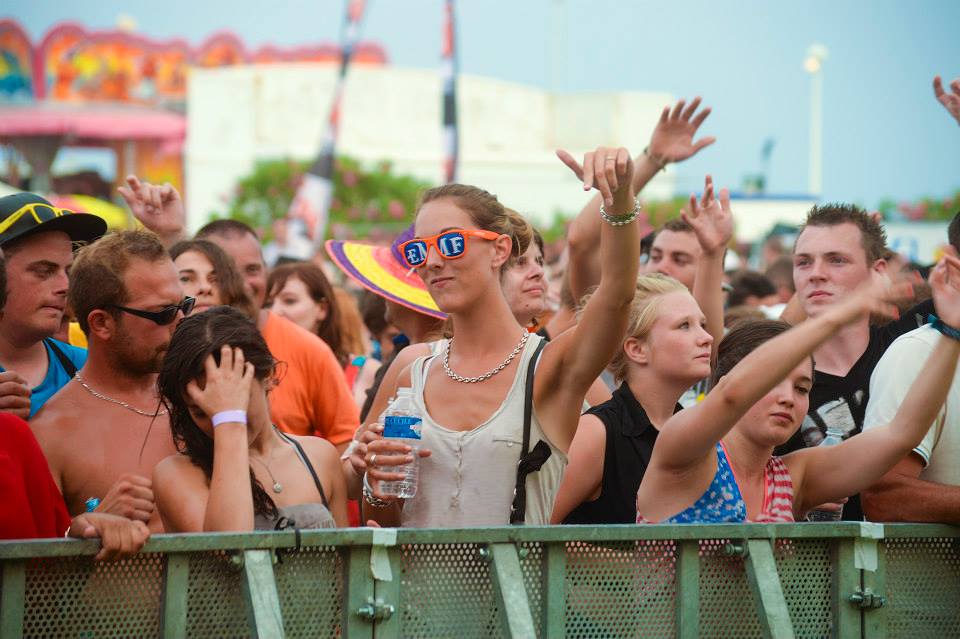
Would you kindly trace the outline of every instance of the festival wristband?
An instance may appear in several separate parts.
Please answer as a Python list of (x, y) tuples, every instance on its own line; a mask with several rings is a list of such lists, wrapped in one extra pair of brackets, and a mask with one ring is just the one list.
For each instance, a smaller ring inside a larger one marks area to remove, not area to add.
[(949, 338), (960, 341), (960, 330), (943, 323), (941, 319), (933, 314), (929, 314), (927, 319), (931, 326), (933, 328)]
[(89, 497), (85, 502), (86, 512), (94, 512), (101, 502), (100, 498), (94, 497)]
[(225, 423), (240, 423), (246, 425), (247, 423), (247, 414), (245, 410), (226, 410), (214, 414), (211, 420), (213, 428)]

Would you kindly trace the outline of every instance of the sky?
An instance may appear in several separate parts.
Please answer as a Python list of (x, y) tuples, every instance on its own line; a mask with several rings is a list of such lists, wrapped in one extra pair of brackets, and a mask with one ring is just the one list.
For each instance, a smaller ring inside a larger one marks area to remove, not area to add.
[[(960, 76), (960, 2), (953, 0), (813, 0), (802, 2), (707, 0), (458, 0), (457, 27), (461, 71), (566, 92), (619, 91), (665, 91), (679, 97), (701, 95), (714, 111), (701, 130), (719, 142), (676, 169), (681, 190), (694, 188), (708, 171), (718, 184), (739, 188), (745, 174), (758, 172), (763, 141), (774, 139), (767, 190), (775, 194), (808, 192), (810, 81), (802, 66), (808, 47), (817, 41), (830, 52), (823, 66), (823, 199), (874, 206), (882, 199), (908, 200), (946, 196), (960, 189), (960, 129), (933, 97), (932, 78), (937, 73), (948, 79)], [(0, 16), (16, 18), (36, 41), (56, 22), (75, 21), (89, 28), (114, 28), (120, 15), (132, 18), (141, 34), (160, 39), (180, 37), (196, 45), (219, 29), (237, 33), (251, 50), (262, 44), (295, 45), (337, 41), (345, 3), (341, 0), (255, 2), (251, 0), (97, 0), (3, 0)], [(443, 0), (368, 0), (363, 36), (385, 47), (391, 65), (438, 69)], [(625, 140), (613, 141), (639, 152), (647, 140)]]

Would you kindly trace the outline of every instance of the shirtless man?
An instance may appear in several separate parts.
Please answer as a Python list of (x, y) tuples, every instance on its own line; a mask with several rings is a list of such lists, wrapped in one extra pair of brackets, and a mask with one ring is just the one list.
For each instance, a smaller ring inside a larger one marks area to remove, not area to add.
[(89, 341), (87, 362), (75, 379), (62, 389), (31, 422), (71, 514), (83, 513), (97, 499), (96, 510), (147, 522), (151, 532), (162, 532), (162, 525), (155, 510), (151, 479), (155, 464), (175, 452), (167, 415), (160, 405), (156, 390), (156, 378), (178, 320), (192, 309), (193, 301), (183, 296), (175, 267), (156, 235), (146, 231), (131, 231), (110, 235), (80, 252), (71, 272), (70, 302)]

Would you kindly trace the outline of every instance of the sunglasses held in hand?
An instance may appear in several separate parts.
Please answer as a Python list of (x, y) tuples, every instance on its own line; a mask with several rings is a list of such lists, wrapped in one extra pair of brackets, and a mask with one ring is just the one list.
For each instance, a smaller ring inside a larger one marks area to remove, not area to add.
[(401, 243), (399, 248), (407, 265), (414, 269), (423, 265), (427, 260), (429, 250), (432, 246), (443, 259), (458, 259), (465, 254), (467, 246), (467, 238), (472, 237), (493, 241), (501, 235), (495, 232), (484, 230), (462, 230), (456, 229), (425, 238), (417, 238)]
[(126, 313), (147, 319), (161, 326), (170, 324), (176, 319), (178, 312), (182, 312), (185, 317), (192, 312), (196, 302), (195, 298), (191, 297), (186, 297), (178, 304), (165, 307), (158, 311), (147, 311), (116, 305), (109, 305), (109, 307)]

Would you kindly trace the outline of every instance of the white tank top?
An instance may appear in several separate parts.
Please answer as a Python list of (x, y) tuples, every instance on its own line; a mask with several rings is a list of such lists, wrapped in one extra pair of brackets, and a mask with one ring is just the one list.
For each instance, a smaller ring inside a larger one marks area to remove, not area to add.
[[(418, 358), (411, 367), (414, 400), (423, 417), (422, 446), (432, 451), (431, 457), (421, 459), (417, 496), (404, 502), (401, 517), (401, 526), (417, 528), (440, 527), (468, 527), (508, 525), (523, 437), (524, 394), (528, 364), (542, 337), (531, 335), (521, 355), (514, 380), (500, 407), (483, 423), (468, 431), (451, 430), (436, 423), (427, 412), (423, 397), (424, 383), (431, 364), (438, 355)], [(534, 412), (531, 421), (529, 450), (542, 440), (550, 446), (552, 454), (539, 471), (529, 474), (526, 480), (527, 500), (525, 523), (529, 525), (549, 524), (555, 496), (568, 458), (547, 439)]]

